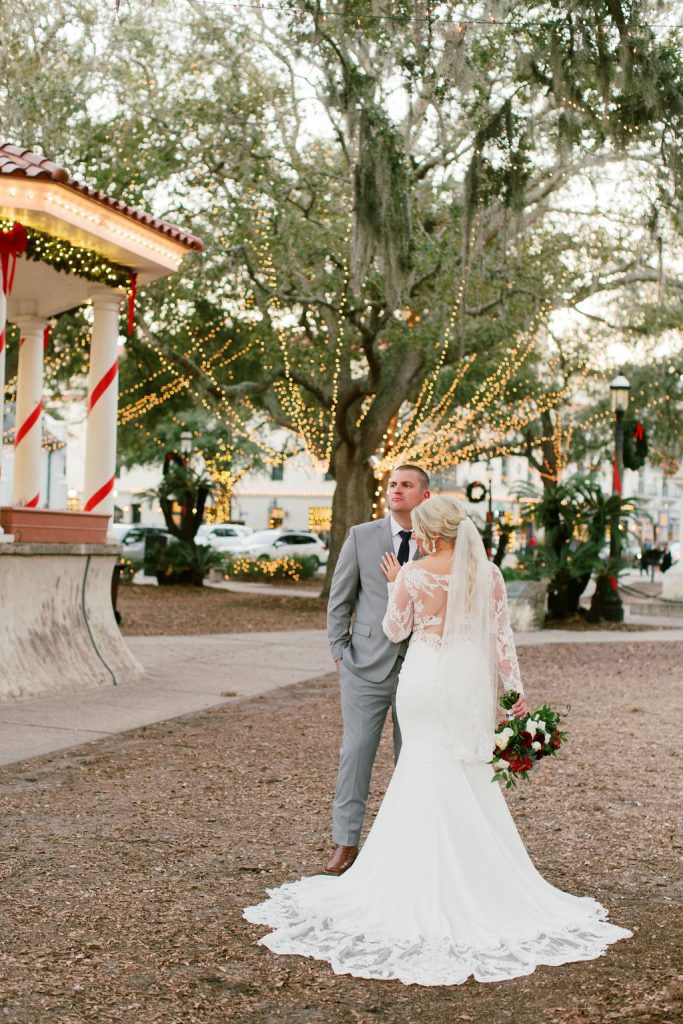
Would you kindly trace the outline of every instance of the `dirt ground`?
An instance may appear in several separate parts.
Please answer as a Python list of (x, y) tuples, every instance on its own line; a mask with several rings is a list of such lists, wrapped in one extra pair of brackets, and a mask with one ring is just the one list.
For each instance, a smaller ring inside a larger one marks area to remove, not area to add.
[[(160, 588), (127, 584), (119, 587), (118, 608), (122, 615), (122, 632), (126, 635), (189, 635), (317, 628), (326, 629), (326, 601), (315, 597), (298, 597), (292, 593), (239, 593), (218, 589), (180, 586)], [(549, 628), (569, 629), (577, 631), (608, 629), (637, 632), (652, 627), (619, 623), (589, 624), (583, 617), (577, 616), (573, 619), (549, 624)], [(320, 590), (322, 584), (321, 580), (294, 585), (309, 590)]]
[(326, 601), (315, 597), (299, 597), (290, 594), (240, 593), (219, 589), (178, 586), (167, 587), (141, 586), (128, 584), (120, 586), (117, 605), (122, 617), (122, 631), (124, 635), (190, 635), (299, 629), (324, 629), (326, 625)]
[[(243, 922), (240, 909), (263, 898), (265, 888), (319, 870), (326, 857), (340, 727), (335, 679), (328, 677), (0, 770), (0, 878), (0, 1020), (18, 1024), (110, 1024), (353, 1024), (449, 1024), (465, 1020), (481, 1024), (679, 1024), (683, 1018), (681, 880), (679, 870), (683, 840), (677, 826), (683, 674), (680, 644), (611, 644), (523, 648), (520, 658), (530, 700), (572, 703), (569, 741), (561, 759), (541, 766), (535, 779), (507, 797), (533, 861), (553, 885), (596, 897), (609, 908), (612, 920), (635, 931), (596, 961), (539, 969), (531, 976), (504, 983), (427, 989), (334, 976), (326, 963), (274, 955), (256, 943), (264, 929)], [(373, 783), (371, 818), (391, 773), (389, 737), (385, 735)]]

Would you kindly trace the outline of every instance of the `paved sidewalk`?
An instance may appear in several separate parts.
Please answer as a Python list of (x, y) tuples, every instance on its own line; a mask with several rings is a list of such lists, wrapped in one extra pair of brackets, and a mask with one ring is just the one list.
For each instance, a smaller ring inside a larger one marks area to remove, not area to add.
[[(327, 674), (332, 671), (326, 635), (321, 629), (262, 633), (226, 634), (183, 637), (130, 637), (126, 640), (148, 674), (142, 683), (73, 692), (37, 700), (0, 704), (0, 764), (10, 764), (213, 707)], [(564, 644), (608, 644), (683, 641), (683, 629), (653, 629), (637, 632), (548, 630), (517, 634), (517, 647)]]
[(31, 701), (0, 703), (0, 764), (9, 764), (227, 703), (241, 697), (253, 697), (273, 689), (325, 674), (332, 669), (326, 635), (322, 629), (263, 633), (207, 635), (184, 637), (127, 637), (126, 641), (147, 672), (146, 679), (140, 683), (77, 691)]

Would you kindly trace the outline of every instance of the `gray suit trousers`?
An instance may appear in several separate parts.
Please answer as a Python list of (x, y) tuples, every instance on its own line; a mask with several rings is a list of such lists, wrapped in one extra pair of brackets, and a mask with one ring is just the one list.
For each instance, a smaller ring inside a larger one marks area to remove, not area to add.
[(400, 752), (401, 738), (395, 704), (398, 676), (404, 658), (398, 657), (389, 675), (380, 682), (369, 681), (352, 673), (342, 661), (340, 668), (341, 705), (344, 725), (339, 768), (333, 808), (333, 842), (347, 846), (358, 846), (369, 792), (372, 769), (388, 710), (392, 708), (394, 756), (396, 761)]

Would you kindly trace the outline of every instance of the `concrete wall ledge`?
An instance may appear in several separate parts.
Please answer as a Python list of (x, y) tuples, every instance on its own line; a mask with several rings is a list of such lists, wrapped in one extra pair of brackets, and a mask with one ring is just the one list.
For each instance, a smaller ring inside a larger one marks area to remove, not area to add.
[(112, 573), (119, 553), (118, 545), (53, 544), (33, 542), (3, 545), (0, 549), (0, 702), (34, 699), (62, 692), (89, 689), (139, 681), (144, 671), (124, 642), (114, 617), (111, 598)]
[(509, 615), (512, 628), (515, 632), (525, 632), (542, 629), (544, 624), (547, 607), (547, 596), (548, 580), (511, 580), (506, 582)]
[(121, 553), (122, 547), (116, 544), (67, 544), (36, 542), (15, 542), (0, 545), (0, 557), (7, 556), (22, 556), (51, 555), (68, 556), (72, 555), (115, 556)]

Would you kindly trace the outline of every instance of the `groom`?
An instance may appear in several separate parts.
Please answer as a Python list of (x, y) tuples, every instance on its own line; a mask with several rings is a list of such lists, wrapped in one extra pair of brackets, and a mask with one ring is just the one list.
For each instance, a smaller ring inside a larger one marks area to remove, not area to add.
[(326, 874), (341, 875), (355, 861), (369, 790), (371, 773), (387, 711), (392, 708), (394, 756), (398, 757), (401, 741), (395, 706), (396, 686), (408, 641), (396, 645), (389, 641), (381, 628), (388, 601), (387, 581), (380, 567), (382, 554), (393, 552), (401, 564), (415, 557), (418, 549), (412, 537), (411, 510), (430, 496), (428, 475), (417, 465), (401, 465), (394, 470), (389, 479), (387, 498), (390, 514), (385, 518), (352, 527), (340, 553), (332, 581), (328, 607), (328, 636), (331, 652), (339, 673), (343, 722), (343, 735), (333, 811), (333, 839), (336, 847), (325, 869)]

